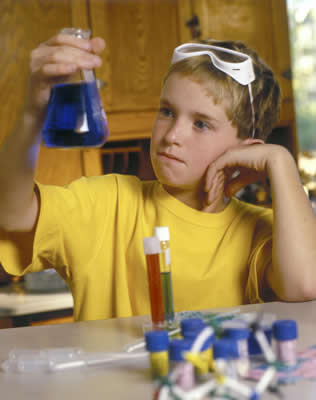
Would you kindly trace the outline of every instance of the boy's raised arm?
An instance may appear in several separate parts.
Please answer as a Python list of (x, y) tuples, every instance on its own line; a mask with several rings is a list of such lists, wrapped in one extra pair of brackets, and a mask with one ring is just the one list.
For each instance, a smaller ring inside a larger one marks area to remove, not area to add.
[(34, 191), (34, 176), (41, 138), (41, 130), (43, 125), (51, 87), (58, 83), (65, 82), (76, 72), (78, 68), (92, 69), (100, 66), (102, 61), (97, 54), (103, 50), (105, 45), (103, 39), (97, 38), (86, 40), (67, 35), (59, 34), (40, 45), (31, 53), (30, 62), (30, 74), (29, 85), (23, 114), (16, 128), (5, 140), (0, 149), (0, 230), (8, 232), (31, 231), (35, 226), (39, 205), (38, 200)]

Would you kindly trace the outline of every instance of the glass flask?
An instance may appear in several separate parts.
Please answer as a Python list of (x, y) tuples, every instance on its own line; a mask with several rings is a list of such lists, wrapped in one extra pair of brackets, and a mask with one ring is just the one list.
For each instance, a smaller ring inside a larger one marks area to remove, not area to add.
[[(44, 143), (47, 147), (62, 148), (99, 147), (103, 145), (107, 139), (109, 133), (106, 115), (102, 105), (97, 83), (93, 70), (85, 70), (81, 69), (73, 78), (71, 82), (59, 84), (52, 88), (45, 121), (42, 134)], [(90, 38), (91, 31), (73, 28), (66, 28), (61, 30), (61, 33), (67, 34), (86, 39)]]

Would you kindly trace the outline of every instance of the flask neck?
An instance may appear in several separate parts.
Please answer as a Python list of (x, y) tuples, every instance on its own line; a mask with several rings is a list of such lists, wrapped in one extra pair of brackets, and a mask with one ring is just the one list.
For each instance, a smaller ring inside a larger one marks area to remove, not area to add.
[[(89, 29), (73, 28), (65, 28), (61, 30), (61, 34), (65, 34), (73, 36), (87, 40), (90, 39), (91, 35), (91, 31)], [(74, 83), (81, 82), (91, 82), (95, 81), (95, 74), (93, 70), (89, 70), (81, 69), (80, 71), (74, 79)]]

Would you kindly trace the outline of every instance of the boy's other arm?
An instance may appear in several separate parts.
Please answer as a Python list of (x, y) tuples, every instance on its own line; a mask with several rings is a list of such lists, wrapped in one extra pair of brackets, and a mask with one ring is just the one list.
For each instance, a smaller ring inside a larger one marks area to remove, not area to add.
[(267, 272), (267, 278), (271, 287), (280, 298), (287, 301), (300, 301), (316, 299), (316, 248), (315, 244), (316, 232), (316, 217), (301, 183), (298, 171), (294, 160), (288, 151), (282, 147), (273, 148), (267, 162), (267, 170), (270, 180), (272, 193), (274, 216), (273, 239), (273, 264)]
[[(252, 139), (248, 139), (241, 145), (229, 150), (210, 165), (207, 175), (205, 189), (207, 193), (207, 204), (205, 211), (212, 210), (212, 203), (216, 203), (223, 192), (229, 197), (248, 184), (258, 181), (268, 174), (271, 186), (274, 216), (273, 233), (273, 244), (272, 265), (267, 271), (267, 282), (280, 299), (287, 301), (300, 301), (316, 299), (316, 248), (315, 244), (316, 230), (316, 218), (302, 185), (295, 162), (291, 154), (282, 146), (270, 144), (260, 144)], [(238, 176), (231, 178), (232, 173), (237, 170), (241, 171)]]

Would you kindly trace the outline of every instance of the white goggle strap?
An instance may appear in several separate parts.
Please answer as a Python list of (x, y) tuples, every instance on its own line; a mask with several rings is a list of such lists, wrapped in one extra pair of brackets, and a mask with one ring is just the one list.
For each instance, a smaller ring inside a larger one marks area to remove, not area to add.
[(253, 104), (253, 100), (252, 87), (250, 82), (248, 85), (249, 96), (250, 98), (251, 112), (252, 110), (252, 138), (256, 137), (255, 136), (255, 113)]

